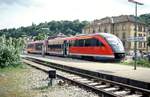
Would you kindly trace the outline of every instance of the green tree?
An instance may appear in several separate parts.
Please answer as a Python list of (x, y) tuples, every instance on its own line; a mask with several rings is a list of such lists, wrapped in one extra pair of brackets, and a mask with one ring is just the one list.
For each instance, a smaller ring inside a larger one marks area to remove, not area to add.
[(48, 35), (44, 33), (40, 33), (36, 36), (35, 36), (34, 40), (43, 40), (47, 39)]
[(148, 14), (144, 14), (139, 16), (139, 17), (142, 21), (146, 23), (146, 26), (150, 26), (150, 13)]

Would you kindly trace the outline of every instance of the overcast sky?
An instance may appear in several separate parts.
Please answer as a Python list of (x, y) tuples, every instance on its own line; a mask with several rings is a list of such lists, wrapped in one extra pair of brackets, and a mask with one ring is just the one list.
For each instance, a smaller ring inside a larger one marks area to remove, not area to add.
[[(104, 17), (109, 16), (127, 15), (134, 14), (134, 4), (128, 2), (128, 0), (0, 0), (0, 29), (7, 28), (11, 28), (15, 27), (16, 28), (22, 26), (28, 26), (32, 24), (32, 22), (36, 24), (47, 21), (48, 22), (52, 20), (73, 20), (78, 19), (82, 21), (82, 20), (86, 20), (91, 21), (95, 19), (100, 19)], [(138, 15), (146, 13), (150, 13), (150, 0), (136, 0), (144, 3), (144, 5), (138, 7)]]

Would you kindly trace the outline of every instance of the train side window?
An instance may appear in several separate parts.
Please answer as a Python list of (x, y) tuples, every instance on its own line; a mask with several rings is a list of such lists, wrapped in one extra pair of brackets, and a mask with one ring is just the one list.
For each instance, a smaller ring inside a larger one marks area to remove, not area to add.
[(84, 40), (82, 39), (80, 40), (79, 41), (79, 46), (82, 47), (84, 46)]
[(85, 46), (91, 46), (91, 42), (92, 43), (91, 39), (85, 39)]
[(96, 42), (96, 46), (104, 46), (104, 45), (101, 41), (97, 40)]
[(69, 43), (69, 47), (74, 45), (74, 41), (72, 40), (70, 40)]
[(58, 45), (53, 45), (53, 48), (56, 48), (57, 46)]
[(97, 39), (93, 39), (95, 38), (91, 39), (91, 46), (97, 46)]
[(33, 48), (33, 44), (28, 44), (27, 48)]
[(75, 42), (73, 39), (71, 43), (72, 45), (73, 47), (75, 43)]
[(58, 48), (60, 49), (61, 48), (61, 44), (58, 44)]
[(30, 48), (33, 48), (35, 46), (32, 44), (31, 43)]
[(42, 50), (42, 45), (44, 44), (40, 43), (37, 43), (36, 46), (36, 50)]
[(52, 45), (48, 45), (48, 48), (52, 48)]
[(86, 39), (85, 42), (85, 46), (104, 46), (102, 42), (101, 42), (97, 39), (91, 38), (93, 39)]
[(70, 39), (69, 43), (69, 47), (72, 46), (71, 41)]
[(75, 40), (74, 46), (79, 46), (79, 40)]

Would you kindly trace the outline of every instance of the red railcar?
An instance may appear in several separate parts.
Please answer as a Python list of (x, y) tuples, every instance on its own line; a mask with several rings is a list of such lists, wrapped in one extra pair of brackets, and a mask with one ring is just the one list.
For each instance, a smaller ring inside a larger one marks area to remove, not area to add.
[(27, 46), (26, 51), (29, 53), (36, 53), (41, 54), (42, 52), (42, 46), (44, 45), (44, 41), (35, 41), (33, 42), (29, 42)]
[[(72, 37), (60, 38), (51, 39), (47, 40), (47, 43), (45, 47), (46, 51), (44, 51), (48, 54), (56, 55), (67, 56), (85, 57), (90, 57), (98, 59), (102, 59), (106, 60), (109, 59), (113, 59), (122, 60), (120, 59), (124, 58), (125, 54), (124, 48), (122, 43), (120, 39), (113, 35), (108, 33), (99, 33), (95, 34), (81, 35)], [(35, 48), (37, 48), (36, 45), (37, 43), (40, 44), (39, 42), (35, 42)], [(37, 50), (38, 49), (35, 49), (35, 53)], [(43, 50), (41, 49), (40, 49), (41, 51)], [(30, 43), (29, 44), (30, 46)]]

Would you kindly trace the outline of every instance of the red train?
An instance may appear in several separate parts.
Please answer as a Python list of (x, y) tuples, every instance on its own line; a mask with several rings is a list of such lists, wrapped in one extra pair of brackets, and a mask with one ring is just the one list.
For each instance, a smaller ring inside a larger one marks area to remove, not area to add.
[(28, 43), (27, 48), (27, 52), (30, 53), (48, 54), (52, 55), (67, 56), (84, 57), (85, 57), (103, 60), (111, 59), (120, 60), (125, 57), (125, 51), (122, 43), (120, 39), (113, 35), (108, 33), (97, 33), (95, 34), (82, 35), (71, 37), (61, 38), (57, 38), (40, 41), (36, 41)]

